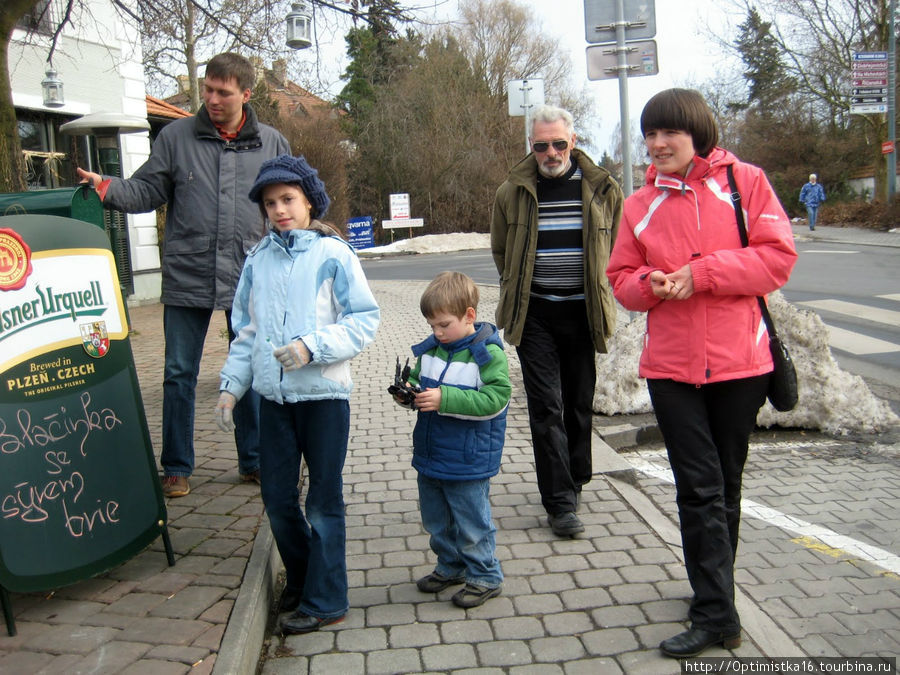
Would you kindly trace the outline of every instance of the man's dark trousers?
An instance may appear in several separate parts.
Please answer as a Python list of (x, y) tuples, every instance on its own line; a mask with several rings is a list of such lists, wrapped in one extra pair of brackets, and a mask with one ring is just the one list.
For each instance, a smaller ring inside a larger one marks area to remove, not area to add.
[(544, 507), (549, 515), (575, 511), (577, 495), (583, 485), (590, 481), (592, 474), (591, 438), (592, 430), (592, 407), (596, 377), (595, 355), (584, 300), (552, 301), (531, 297), (521, 340), (517, 350), (522, 369), (529, 414), (538, 485)]

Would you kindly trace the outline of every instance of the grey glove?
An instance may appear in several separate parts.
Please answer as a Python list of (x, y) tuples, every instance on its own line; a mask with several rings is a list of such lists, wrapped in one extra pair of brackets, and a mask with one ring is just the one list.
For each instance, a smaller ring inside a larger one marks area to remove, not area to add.
[(215, 421), (220, 430), (224, 432), (234, 432), (233, 411), (237, 399), (234, 395), (226, 391), (221, 391), (215, 410)]

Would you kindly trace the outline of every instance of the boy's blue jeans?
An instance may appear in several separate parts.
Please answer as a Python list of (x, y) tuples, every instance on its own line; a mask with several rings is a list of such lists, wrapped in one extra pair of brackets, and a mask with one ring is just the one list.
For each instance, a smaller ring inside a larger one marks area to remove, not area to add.
[[(286, 570), (286, 589), (301, 593), (301, 600), (298, 609), (305, 614), (319, 618), (336, 618), (344, 615), (349, 608), (346, 557), (345, 511), (342, 490), (342, 475), (349, 435), (349, 401), (340, 399), (278, 404), (263, 398), (260, 405), (260, 465), (261, 493), (274, 538)], [(301, 458), (305, 459), (308, 473), (305, 515), (300, 506), (298, 485)]]
[[(209, 308), (199, 308), (165, 305), (163, 317), (165, 342), (165, 357), (163, 391), (163, 422), (161, 464), (165, 475), (192, 476), (195, 460), (193, 439), (195, 410), (195, 392), (204, 344), (213, 310)], [(259, 469), (258, 394), (250, 390), (237, 403), (234, 408), (235, 438), (240, 474), (248, 474)], [(230, 311), (225, 311), (230, 340), (234, 338), (230, 325)]]
[(492, 522), (489, 497), (490, 482), (488, 478), (468, 481), (454, 481), (431, 478), (420, 473), (418, 479), (420, 508), (423, 524), (430, 537), (430, 544), (438, 559), (435, 571), (442, 576), (453, 578), (465, 577), (466, 582), (489, 588), (498, 587), (504, 578), (499, 563), (495, 556), (495, 528)]

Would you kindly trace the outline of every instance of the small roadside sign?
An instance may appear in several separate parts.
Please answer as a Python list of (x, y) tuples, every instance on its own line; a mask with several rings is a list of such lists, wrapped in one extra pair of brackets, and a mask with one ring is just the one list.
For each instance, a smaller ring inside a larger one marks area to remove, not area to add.
[(408, 193), (396, 193), (394, 194), (390, 194), (390, 210), (391, 220), (400, 219), (408, 219), (410, 215), (410, 202)]
[(895, 149), (893, 141), (886, 141), (881, 144), (882, 154), (886, 155), (893, 153)]
[(852, 104), (850, 107), (850, 114), (882, 114), (887, 112), (888, 104)]

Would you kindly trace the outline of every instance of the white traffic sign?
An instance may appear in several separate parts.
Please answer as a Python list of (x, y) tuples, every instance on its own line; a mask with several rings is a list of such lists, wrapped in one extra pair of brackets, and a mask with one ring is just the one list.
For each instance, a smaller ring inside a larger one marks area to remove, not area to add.
[(530, 110), (544, 104), (545, 100), (544, 80), (540, 78), (529, 78), (531, 79), (513, 80), (507, 82), (508, 112), (509, 116), (526, 116)]
[(403, 227), (424, 227), (424, 220), (420, 218), (406, 218), (400, 219), (382, 220), (382, 228), (387, 229)]
[(888, 108), (887, 104), (851, 104), (850, 109), (850, 114), (874, 114), (887, 113)]
[[(659, 73), (658, 64), (657, 46), (654, 40), (634, 41), (625, 43), (626, 53), (626, 73), (628, 77), (634, 77), (654, 75)], [(616, 43), (608, 43), (588, 46), (586, 52), (588, 80), (596, 80), (617, 78), (619, 70)]]

